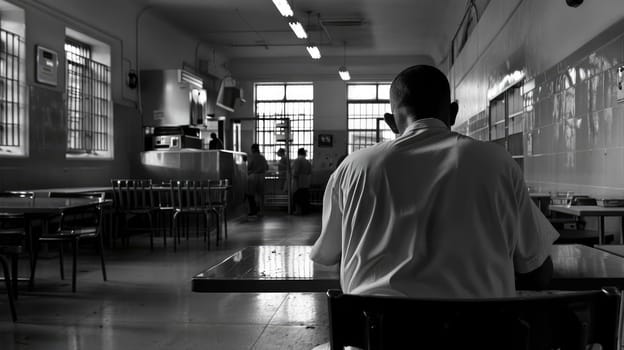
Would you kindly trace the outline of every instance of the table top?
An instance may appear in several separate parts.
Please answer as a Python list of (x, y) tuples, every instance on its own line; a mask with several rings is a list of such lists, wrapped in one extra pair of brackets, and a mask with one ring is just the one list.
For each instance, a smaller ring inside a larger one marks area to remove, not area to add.
[[(328, 267), (313, 263), (309, 258), (310, 246), (250, 246), (235, 253), (220, 263), (196, 275), (192, 280), (192, 290), (196, 292), (324, 292), (330, 289), (340, 289), (338, 265)], [(604, 251), (581, 245), (554, 245), (551, 254), (554, 266), (554, 274), (551, 284), (551, 289), (568, 289), (572, 290), (599, 289), (605, 286), (624, 287), (624, 258)]]
[(546, 197), (550, 198), (552, 195), (549, 193), (530, 192), (529, 192), (530, 197)]
[(29, 192), (33, 192), (36, 194), (47, 194), (51, 192), (64, 193), (80, 193), (103, 192), (112, 192), (112, 186), (92, 186), (90, 187), (73, 187), (51, 188), (41, 189), (25, 190)]
[(110, 203), (110, 200), (93, 199), (83, 198), (63, 198), (57, 197), (53, 198), (45, 197), (26, 198), (6, 197), (0, 197), (0, 212), (7, 213), (40, 214), (57, 213), (66, 209), (97, 204), (106, 204)]
[(549, 208), (552, 211), (567, 214), (579, 216), (624, 216), (624, 207), (613, 207), (591, 206), (578, 206), (556, 205), (550, 205)]
[(340, 288), (338, 266), (325, 266), (314, 263), (309, 257), (311, 246), (267, 246), (250, 246), (235, 253), (220, 263), (196, 275), (192, 281), (192, 290), (198, 292), (228, 292), (239, 291), (272, 292), (325, 292), (331, 288)]
[(624, 258), (624, 245), (612, 244), (614, 245), (595, 245), (594, 248), (619, 256)]

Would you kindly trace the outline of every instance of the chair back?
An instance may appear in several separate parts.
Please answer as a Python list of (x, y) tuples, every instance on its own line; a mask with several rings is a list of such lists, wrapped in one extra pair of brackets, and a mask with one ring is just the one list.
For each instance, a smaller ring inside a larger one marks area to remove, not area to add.
[(204, 210), (210, 207), (210, 197), (208, 192), (209, 182), (200, 180), (173, 180), (171, 183), (171, 197), (173, 200), (173, 206), (176, 211), (199, 211)]
[(211, 205), (216, 206), (221, 206), (225, 207), (227, 204), (227, 198), (228, 192), (231, 187), (228, 179), (221, 179), (223, 180), (210, 181), (208, 190), (209, 194), (209, 198)]
[(151, 179), (116, 179), (111, 181), (113, 192), (113, 200), (115, 208), (119, 211), (146, 210), (150, 210), (154, 208), (154, 203)]
[(411, 348), (434, 349), (586, 349), (587, 344), (601, 344), (603, 350), (616, 349), (618, 333), (619, 295), (613, 291), (561, 292), (495, 299), (419, 299), (373, 296), (360, 296), (343, 294), (336, 289), (328, 291), (331, 350), (342, 350), (344, 346), (354, 346), (369, 350)]
[[(61, 212), (60, 221), (58, 228), (59, 232), (63, 231), (78, 230), (76, 229), (84, 230), (89, 229), (95, 234), (99, 234), (102, 217), (103, 205), (99, 203), (95, 203), (90, 205), (66, 209)], [(105, 192), (96, 192), (94, 193), (72, 193), (70, 197), (68, 197), (58, 194), (59, 198), (78, 198), (95, 199), (104, 200)], [(51, 198), (57, 195), (57, 193), (53, 196), (51, 192), (50, 194)]]

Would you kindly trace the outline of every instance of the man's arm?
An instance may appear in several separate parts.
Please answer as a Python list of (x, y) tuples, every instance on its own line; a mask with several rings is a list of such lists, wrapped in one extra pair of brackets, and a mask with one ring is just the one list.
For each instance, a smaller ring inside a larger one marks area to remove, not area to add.
[(553, 273), (553, 265), (552, 260), (550, 256), (548, 256), (542, 265), (536, 269), (527, 273), (515, 273), (516, 289), (519, 290), (544, 290), (549, 289), (550, 283)]
[(323, 208), (321, 232), (314, 245), (310, 254), (310, 258), (317, 263), (324, 265), (333, 265), (340, 262), (342, 247), (342, 211), (340, 206), (338, 190), (334, 188), (336, 181), (335, 176), (331, 175), (329, 180), (323, 198)]

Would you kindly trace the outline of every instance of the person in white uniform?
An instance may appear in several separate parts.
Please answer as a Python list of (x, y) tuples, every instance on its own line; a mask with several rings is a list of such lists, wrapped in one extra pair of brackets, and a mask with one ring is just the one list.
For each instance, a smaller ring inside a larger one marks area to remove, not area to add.
[(502, 297), (515, 295), (517, 289), (546, 289), (552, 274), (551, 245), (559, 235), (531, 200), (521, 170), (505, 149), (498, 145), (479, 141), (451, 131), (458, 109), (457, 102), (451, 103), (448, 80), (442, 72), (431, 66), (418, 65), (405, 69), (392, 82), (390, 92), (391, 114), (385, 114), (385, 120), (399, 137), (352, 153), (345, 159), (331, 176), (325, 190), (323, 202), (322, 230), (310, 253), (313, 261), (327, 265), (340, 263), (340, 281), (343, 292), (351, 294), (417, 297), (472, 298)]

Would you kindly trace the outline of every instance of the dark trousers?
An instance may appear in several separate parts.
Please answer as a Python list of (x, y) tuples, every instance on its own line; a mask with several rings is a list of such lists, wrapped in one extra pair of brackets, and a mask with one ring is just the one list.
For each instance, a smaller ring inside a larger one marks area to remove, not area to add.
[(293, 196), (293, 200), (295, 205), (295, 211), (299, 210), (301, 214), (307, 214), (309, 211), (309, 189), (307, 188), (300, 188), (295, 191)]

